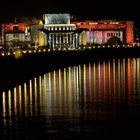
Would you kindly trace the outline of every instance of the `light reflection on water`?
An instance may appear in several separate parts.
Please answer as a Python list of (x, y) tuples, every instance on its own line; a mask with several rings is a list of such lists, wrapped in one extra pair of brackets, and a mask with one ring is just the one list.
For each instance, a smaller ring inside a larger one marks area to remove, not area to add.
[(47, 73), (43, 75), (31, 79), (25, 83), (18, 85), (12, 89), (8, 91), (3, 91), (0, 96), (1, 106), (0, 115), (1, 113), (1, 121), (0, 123), (1, 127), (0, 138), (4, 138), (9, 135), (15, 139), (31, 139), (37, 137), (43, 138), (44, 137), (52, 138), (56, 139), (60, 136), (65, 138), (89, 136), (108, 135), (107, 130), (109, 129), (110, 131), (115, 127), (113, 123), (116, 122), (123, 128), (128, 126), (121, 126), (120, 120), (127, 121), (127, 123), (131, 120), (136, 119), (134, 120), (140, 119), (140, 58), (135, 58), (133, 59), (118, 59), (108, 60), (101, 62), (97, 62), (75, 66), (73, 66)]

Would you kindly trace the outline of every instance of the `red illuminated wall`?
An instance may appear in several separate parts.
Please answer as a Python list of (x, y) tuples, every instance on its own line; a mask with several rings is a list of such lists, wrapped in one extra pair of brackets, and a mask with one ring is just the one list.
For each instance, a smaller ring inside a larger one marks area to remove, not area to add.
[(76, 28), (81, 28), (94, 29), (107, 29), (105, 30), (110, 29), (121, 29), (126, 28), (126, 25), (121, 24), (117, 25), (119, 24), (95, 24), (91, 25), (88, 23), (83, 24), (83, 23), (80, 25), (79, 26), (76, 22)]
[(126, 24), (126, 43), (131, 45), (132, 44), (134, 43), (134, 25), (133, 21), (127, 21)]
[(10, 23), (8, 24), (4, 24), (5, 28), (5, 32), (14, 32), (14, 27), (17, 26), (18, 28), (19, 33), (20, 32), (24, 32), (25, 30), (26, 24), (24, 23), (12, 24), (14, 23)]
[(18, 30), (21, 31), (25, 32), (26, 25), (24, 24), (26, 23), (18, 23)]
[(15, 31), (18, 32), (25, 32), (26, 24), (27, 23), (20, 23), (16, 24), (12, 23), (7, 23), (9, 24), (2, 24), (2, 46), (4, 46), (5, 40), (5, 33), (8, 32), (13, 32), (14, 34), (15, 30), (14, 32), (14, 26), (17, 26), (18, 27), (18, 31)]
[(11, 24), (7, 24), (5, 25), (6, 31), (13, 31), (13, 29), (14, 25), (10, 23)]

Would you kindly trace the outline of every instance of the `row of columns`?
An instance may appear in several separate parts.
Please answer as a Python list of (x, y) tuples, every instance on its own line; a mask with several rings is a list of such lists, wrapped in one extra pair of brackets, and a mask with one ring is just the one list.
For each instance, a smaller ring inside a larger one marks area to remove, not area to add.
[(47, 44), (51, 47), (53, 48), (58, 47), (77, 47), (78, 45), (78, 34), (76, 33), (49, 33), (48, 36)]

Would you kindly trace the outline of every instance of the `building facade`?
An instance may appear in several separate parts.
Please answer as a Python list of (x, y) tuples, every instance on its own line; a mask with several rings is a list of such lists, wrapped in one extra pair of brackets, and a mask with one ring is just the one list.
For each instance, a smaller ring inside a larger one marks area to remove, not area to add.
[(109, 20), (91, 21), (77, 22), (79, 21), (73, 22), (71, 22), (71, 19), (70, 14), (66, 13), (62, 13), (58, 14), (44, 14), (42, 19), (40, 20), (35, 19), (31, 21), (32, 20), (28, 20), (25, 22), (17, 22), (5, 24), (2, 24), (2, 46), (10, 47), (13, 46), (19, 46), (17, 45), (23, 46), (29, 44), (32, 46), (46, 46), (49, 48), (75, 48), (79, 46), (80, 45), (86, 46), (87, 45), (103, 45), (110, 44), (110, 45), (114, 44), (116, 45), (120, 44), (131, 45), (131, 47), (134, 43), (134, 22), (132, 21), (123, 21)]
[(10, 23), (6, 24), (3, 24), (2, 27), (2, 45), (6, 47), (14, 47), (20, 45), (24, 45), (25, 42), (28, 41), (25, 35), (25, 31), (26, 25), (25, 23)]
[[(100, 21), (92, 21), (78, 22), (74, 22), (75, 26), (76, 24), (76, 29), (83, 29), (83, 33), (82, 31), (78, 36), (79, 36), (79, 44), (85, 45), (88, 44), (107, 44), (109, 43), (111, 39), (117, 38), (122, 44), (126, 44), (131, 45), (134, 43), (134, 25), (133, 21), (125, 21), (107, 20), (102, 20)], [(114, 45), (116, 43), (118, 43), (114, 41)]]
[(1, 39), (2, 43), (2, 46), (6, 48), (13, 48), (13, 49), (19, 46), (20, 48), (25, 46), (29, 46), (27, 45), (31, 44), (31, 34), (29, 30), (28, 32), (28, 26), (30, 25), (34, 25), (38, 24), (39, 19), (38, 21), (36, 18), (24, 18), (22, 19), (21, 17), (21, 21), (19, 21), (15, 20), (15, 21), (10, 23), (6, 23), (2, 24), (2, 35)]
[(68, 13), (64, 14), (45, 14), (43, 15), (44, 23), (44, 28), (46, 32), (46, 44), (51, 48), (60, 48), (67, 47), (65, 48), (70, 47), (75, 47), (76, 43), (77, 44), (76, 40), (77, 42), (75, 31), (76, 29), (75, 24), (70, 23), (70, 14), (66, 14)]

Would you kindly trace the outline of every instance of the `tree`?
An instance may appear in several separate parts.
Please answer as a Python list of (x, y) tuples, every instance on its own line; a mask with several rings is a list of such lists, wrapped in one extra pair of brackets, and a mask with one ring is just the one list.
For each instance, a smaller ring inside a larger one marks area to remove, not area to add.
[(120, 38), (114, 36), (110, 38), (107, 42), (108, 45), (122, 45), (122, 40), (121, 42)]

